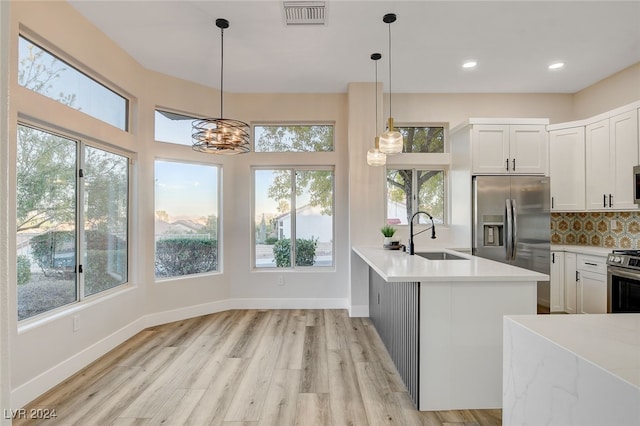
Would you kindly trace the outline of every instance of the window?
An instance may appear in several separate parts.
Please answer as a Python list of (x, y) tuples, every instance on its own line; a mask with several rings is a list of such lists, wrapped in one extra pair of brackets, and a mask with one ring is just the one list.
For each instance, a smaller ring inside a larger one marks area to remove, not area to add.
[[(444, 223), (444, 204), (445, 193), (444, 188), (445, 174), (444, 170), (398, 169), (387, 169), (387, 223), (393, 225), (407, 225), (415, 211), (425, 211), (432, 215), (436, 223)], [(428, 223), (429, 219), (423, 215), (419, 215), (415, 223)]]
[(404, 126), (395, 128), (402, 134), (404, 142), (403, 151), (405, 153), (444, 153), (444, 141), (445, 137), (444, 126), (413, 127)]
[(192, 123), (196, 118), (189, 116), (171, 112), (155, 109), (155, 141), (172, 143), (189, 146), (192, 146)]
[(218, 271), (219, 184), (219, 168), (216, 166), (157, 160), (155, 166), (155, 278), (166, 278)]
[(24, 125), (18, 125), (17, 158), (17, 251), (18, 319), (22, 320), (80, 300), (128, 282), (128, 214), (129, 162), (127, 157), (87, 145), (83, 142)]
[(333, 125), (255, 125), (254, 130), (255, 152), (330, 152), (334, 150), (334, 130)]
[(333, 215), (334, 171), (329, 168), (282, 168), (280, 169), (254, 169), (254, 267), (259, 268), (288, 268), (333, 266), (333, 234), (334, 230)]
[(18, 84), (26, 88), (36, 92), (123, 130), (127, 130), (128, 100), (83, 73), (20, 35), (19, 45)]

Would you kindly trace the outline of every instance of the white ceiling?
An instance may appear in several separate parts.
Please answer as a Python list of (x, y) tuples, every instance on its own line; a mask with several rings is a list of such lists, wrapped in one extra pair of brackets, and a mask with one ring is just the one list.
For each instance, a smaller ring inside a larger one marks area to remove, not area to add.
[[(214, 24), (216, 18), (228, 18), (231, 26), (225, 31), (224, 90), (232, 92), (261, 93), (346, 93), (348, 82), (374, 81), (374, 66), (370, 53), (379, 52), (384, 56), (378, 63), (379, 79), (388, 91), (388, 25), (381, 21), (384, 13), (396, 13), (399, 19), (391, 25), (393, 93), (573, 93), (640, 61), (640, 1), (410, 1), (332, 0), (327, 2), (326, 25), (303, 27), (285, 26), (282, 1), (262, 0), (191, 1), (187, 0), (106, 1), (78, 0), (69, 3), (146, 68), (214, 87), (220, 87), (220, 31)], [(463, 70), (460, 64), (471, 58), (478, 61), (477, 69)], [(549, 71), (547, 66), (558, 59), (566, 64), (563, 70)]]

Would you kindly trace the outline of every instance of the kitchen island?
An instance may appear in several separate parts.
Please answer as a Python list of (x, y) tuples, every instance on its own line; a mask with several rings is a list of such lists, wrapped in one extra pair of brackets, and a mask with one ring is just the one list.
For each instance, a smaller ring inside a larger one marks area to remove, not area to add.
[(537, 282), (550, 279), (547, 275), (449, 250), (437, 250), (464, 258), (457, 260), (429, 260), (417, 255), (411, 256), (403, 252), (371, 247), (354, 247), (353, 251), (369, 268), (369, 314), (388, 350), (418, 409), (423, 411), (465, 409), (498, 408), (502, 407), (502, 331), (504, 315), (535, 314), (537, 309)]

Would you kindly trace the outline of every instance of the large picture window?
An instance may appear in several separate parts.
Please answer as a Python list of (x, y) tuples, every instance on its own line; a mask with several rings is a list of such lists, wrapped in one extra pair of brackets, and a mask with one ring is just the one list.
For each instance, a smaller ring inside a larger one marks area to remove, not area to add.
[(20, 35), (19, 42), (18, 84), (22, 86), (123, 130), (127, 130), (128, 106), (128, 100), (42, 48)]
[(155, 275), (157, 279), (213, 272), (218, 271), (219, 186), (219, 170), (218, 166), (158, 160), (155, 163)]
[[(387, 169), (387, 223), (393, 225), (407, 225), (415, 211), (427, 211), (433, 218), (436, 223), (444, 223), (445, 215), (445, 174), (444, 170), (427, 170), (405, 168)], [(428, 223), (428, 218), (420, 214), (414, 223)]]
[(334, 239), (333, 203), (334, 197), (334, 173), (332, 168), (279, 168), (277, 169), (254, 169), (254, 267), (259, 268), (333, 267)]
[(128, 217), (129, 159), (124, 156), (87, 145), (81, 141), (24, 125), (19, 125), (17, 145), (17, 251), (18, 319), (23, 320), (77, 301), (128, 282)]

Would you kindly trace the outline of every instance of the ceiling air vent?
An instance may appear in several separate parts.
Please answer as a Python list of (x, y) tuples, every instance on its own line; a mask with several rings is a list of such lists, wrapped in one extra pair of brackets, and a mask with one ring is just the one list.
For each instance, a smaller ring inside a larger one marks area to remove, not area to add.
[(285, 24), (288, 25), (325, 25), (325, 11), (326, 7), (324, 1), (283, 1)]

